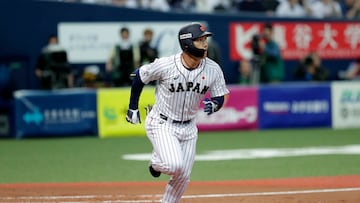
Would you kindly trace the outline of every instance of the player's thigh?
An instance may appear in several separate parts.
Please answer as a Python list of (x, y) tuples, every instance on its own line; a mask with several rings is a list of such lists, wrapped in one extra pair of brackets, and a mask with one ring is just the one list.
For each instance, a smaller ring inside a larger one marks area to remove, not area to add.
[(183, 157), (182, 152), (182, 150), (180, 142), (176, 136), (174, 136), (174, 129), (170, 128), (172, 127), (166, 123), (163, 124), (163, 125), (147, 130), (147, 136), (152, 144), (153, 145), (153, 149), (156, 153), (162, 162), (163, 162), (170, 165), (178, 165), (182, 164)]
[(195, 160), (196, 150), (197, 137), (189, 140), (187, 140), (181, 141), (181, 146), (183, 157), (183, 161), (184, 161), (183, 165), (185, 172), (186, 170), (188, 174), (186, 175), (190, 175), (193, 165)]

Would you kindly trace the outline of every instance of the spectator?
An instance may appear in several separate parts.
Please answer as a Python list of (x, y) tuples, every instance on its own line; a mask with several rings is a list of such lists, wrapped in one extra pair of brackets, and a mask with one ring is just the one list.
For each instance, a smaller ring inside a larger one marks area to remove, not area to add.
[(260, 83), (273, 83), (282, 81), (284, 77), (284, 66), (280, 48), (278, 44), (274, 41), (273, 36), (273, 26), (269, 23), (265, 23), (262, 34), (263, 38), (258, 42), (260, 47), (259, 66), (260, 64)]
[(216, 12), (227, 12), (232, 10), (232, 0), (218, 0), (217, 4), (215, 4), (213, 9), (215, 13)]
[(56, 35), (51, 35), (48, 39), (48, 43), (42, 50), (38, 58), (37, 65), (35, 69), (35, 75), (39, 78), (40, 82), (41, 89), (46, 89), (50, 90), (51, 89), (68, 88), (73, 87), (74, 83), (74, 78), (71, 69), (70, 65), (68, 62), (67, 53), (58, 43), (58, 39)]
[(139, 56), (138, 49), (134, 46), (130, 40), (130, 32), (128, 28), (124, 27), (120, 29), (120, 42), (114, 46), (110, 56), (106, 64), (106, 73), (110, 73), (110, 77), (112, 85), (117, 87), (122, 86), (130, 86), (132, 82), (130, 75), (135, 69), (138, 64), (137, 63)]
[(342, 14), (340, 4), (335, 0), (320, 0), (311, 5), (311, 13), (312, 17), (319, 18), (338, 18), (342, 17)]
[(279, 17), (306, 17), (307, 15), (307, 14), (304, 8), (299, 2), (299, 0), (283, 0), (276, 9), (275, 15)]
[(150, 29), (145, 29), (143, 33), (143, 41), (141, 41), (139, 46), (140, 50), (140, 66), (146, 64), (153, 62), (158, 56), (158, 51), (156, 47), (152, 44), (153, 35), (153, 31)]
[[(266, 0), (262, 0), (261, 3), (265, 13), (268, 16), (273, 16), (280, 2), (279, 1), (279, 0)], [(281, 1), (282, 1), (284, 0), (280, 0)]]
[(168, 3), (167, 0), (142, 0), (141, 3), (141, 7), (145, 9), (155, 10), (158, 11), (166, 12), (170, 11), (170, 7), (171, 8)]
[(236, 8), (237, 6), (238, 11), (243, 12), (241, 11), (250, 12), (264, 12), (264, 9), (262, 4), (260, 0), (236, 0), (235, 2)]
[(96, 65), (90, 65), (85, 67), (82, 73), (79, 86), (83, 87), (94, 88), (104, 87), (105, 86), (102, 80), (103, 80), (102, 73), (101, 75), (100, 68)]
[(196, 12), (204, 13), (223, 12), (230, 10), (231, 4), (231, 0), (195, 0)]
[(110, 0), (112, 5), (117, 6), (129, 8), (135, 9), (140, 7), (140, 2), (136, 0)]
[(300, 61), (299, 65), (296, 70), (294, 76), (296, 80), (305, 81), (327, 81), (328, 79), (329, 74), (327, 70), (321, 64), (321, 59), (317, 53), (315, 52), (311, 52)]
[(194, 1), (195, 3), (195, 11), (199, 13), (209, 13), (213, 12), (214, 8), (214, 2), (218, 0), (196, 0)]
[(252, 65), (250, 61), (246, 59), (244, 59), (239, 62), (238, 69), (239, 75), (238, 84), (245, 85), (253, 84), (252, 75)]
[(340, 3), (341, 8), (343, 16), (349, 19), (360, 18), (360, 1), (358, 0), (342, 0)]
[(346, 71), (341, 71), (339, 72), (339, 76), (341, 79), (350, 80), (360, 80), (360, 57), (355, 60), (355, 61), (350, 63)]

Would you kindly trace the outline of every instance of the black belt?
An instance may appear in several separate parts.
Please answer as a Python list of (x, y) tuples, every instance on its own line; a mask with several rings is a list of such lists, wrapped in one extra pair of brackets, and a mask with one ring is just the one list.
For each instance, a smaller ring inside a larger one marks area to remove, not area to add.
[[(172, 120), (171, 122), (175, 124), (187, 124), (191, 122), (191, 120), (182, 121)], [(160, 114), (160, 118), (162, 118), (162, 119), (167, 121), (168, 119), (168, 117), (162, 114)]]

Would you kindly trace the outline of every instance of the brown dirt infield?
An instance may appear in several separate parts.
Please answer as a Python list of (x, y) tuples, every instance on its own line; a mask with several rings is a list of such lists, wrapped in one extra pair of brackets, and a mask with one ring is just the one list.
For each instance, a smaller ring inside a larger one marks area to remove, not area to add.
[[(198, 182), (191, 182), (181, 202), (184, 203), (231, 203), (235, 202), (248, 203), (329, 203), (337, 202), (346, 203), (360, 203), (360, 175), (353, 175), (351, 176), (317, 177), (309, 178), (274, 179), (256, 180), (224, 181)], [(160, 202), (160, 201), (166, 182), (153, 181), (155, 182), (93, 182), (71, 183), (28, 183), (0, 184), (0, 202), (12, 203), (15, 202), (49, 202), (82, 203), (99, 202), (114, 203), (131, 202), (135, 203), (148, 202)]]

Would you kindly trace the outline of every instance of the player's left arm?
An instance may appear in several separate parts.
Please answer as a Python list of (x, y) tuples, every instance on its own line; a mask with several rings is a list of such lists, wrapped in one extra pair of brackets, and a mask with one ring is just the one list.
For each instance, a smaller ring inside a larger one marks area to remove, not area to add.
[(204, 112), (206, 112), (208, 116), (209, 115), (220, 110), (224, 105), (228, 99), (229, 95), (230, 94), (226, 94), (221, 96), (215, 97), (207, 98), (203, 101), (204, 105)]
[(223, 72), (219, 72), (218, 76), (214, 84), (215, 84), (210, 91), (211, 91), (211, 95), (221, 95), (219, 96), (212, 96), (211, 98), (207, 98), (203, 101), (204, 105), (204, 112), (205, 112), (209, 115), (220, 110), (224, 105), (227, 101), (229, 96), (229, 91), (226, 86), (224, 77), (222, 73)]

